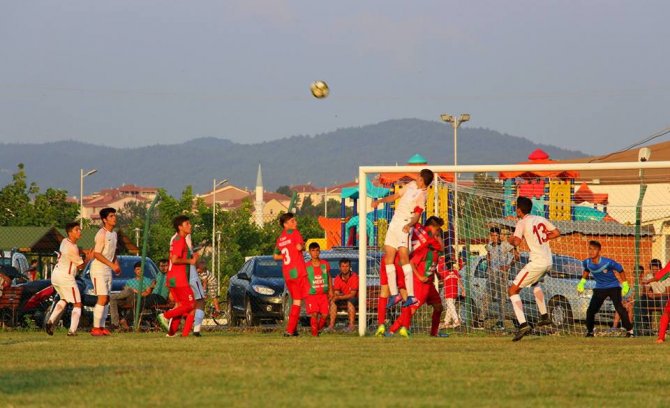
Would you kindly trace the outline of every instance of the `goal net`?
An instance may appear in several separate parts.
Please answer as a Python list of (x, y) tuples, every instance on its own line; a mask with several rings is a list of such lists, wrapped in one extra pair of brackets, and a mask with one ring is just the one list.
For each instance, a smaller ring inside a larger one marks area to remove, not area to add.
[[(431, 169), (436, 175), (434, 183), (429, 187), (423, 220), (434, 214), (444, 219), (443, 235), (445, 247), (441, 254), (434, 283), (445, 311), (440, 315), (441, 333), (486, 333), (490, 335), (507, 335), (513, 333), (518, 323), (507, 291), (513, 280), (529, 261), (529, 249), (524, 241), (515, 251), (506, 243), (516, 224), (516, 198), (523, 195), (533, 201), (532, 214), (544, 216), (562, 232), (559, 238), (549, 241), (552, 251), (552, 267), (538, 283), (544, 294), (544, 302), (552, 325), (533, 329), (539, 335), (584, 335), (586, 331), (587, 310), (593, 297), (596, 281), (590, 275), (582, 293), (576, 289), (584, 270), (583, 261), (589, 257), (589, 242), (598, 241), (602, 247), (600, 256), (610, 258), (622, 266), (631, 291), (623, 297), (622, 303), (638, 335), (655, 335), (658, 330), (658, 320), (668, 296), (670, 280), (648, 283), (654, 273), (667, 264), (670, 250), (670, 162), (559, 163), (547, 160), (514, 165), (460, 166), (404, 166), (360, 167), (358, 211), (360, 221), (348, 243), (358, 247), (360, 263), (359, 287), (359, 316), (359, 335), (374, 332), (379, 321), (380, 268), (386, 231), (393, 214), (395, 203), (382, 204), (374, 210), (371, 199), (391, 195), (417, 176), (422, 167)], [(594, 319), (595, 335), (624, 336), (623, 323), (611, 300), (606, 299)], [(433, 307), (425, 304), (413, 315), (411, 333), (428, 333), (432, 323)], [(540, 317), (533, 288), (523, 288), (520, 293), (526, 318), (532, 326)], [(445, 291), (445, 275), (450, 268), (458, 270), (462, 286), (454, 295), (453, 284)], [(387, 331), (400, 312), (399, 305), (386, 311)], [(458, 320), (446, 314), (445, 292), (455, 305)]]

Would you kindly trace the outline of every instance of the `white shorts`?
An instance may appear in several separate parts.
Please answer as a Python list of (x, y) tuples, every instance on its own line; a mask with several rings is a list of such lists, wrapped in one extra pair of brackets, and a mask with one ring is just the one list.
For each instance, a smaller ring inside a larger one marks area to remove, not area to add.
[(94, 288), (94, 294), (97, 296), (107, 296), (110, 294), (112, 285), (112, 276), (110, 271), (109, 273), (99, 274), (91, 274), (91, 278)]
[(204, 299), (205, 297), (205, 292), (203, 288), (202, 283), (199, 278), (197, 280), (189, 282), (193, 292), (194, 298), (196, 300)]
[(410, 234), (403, 231), (403, 227), (407, 224), (400, 222), (391, 222), (387, 231), (384, 243), (385, 246), (389, 246), (397, 249), (401, 247), (409, 248), (409, 238)]
[(75, 280), (72, 276), (63, 276), (59, 273), (55, 273), (52, 277), (51, 281), (54, 288), (62, 300), (72, 304), (81, 302), (81, 298), (79, 290)]
[(550, 270), (552, 265), (534, 263), (535, 262), (530, 262), (520, 270), (514, 279), (513, 283), (520, 288), (524, 288), (535, 284)]

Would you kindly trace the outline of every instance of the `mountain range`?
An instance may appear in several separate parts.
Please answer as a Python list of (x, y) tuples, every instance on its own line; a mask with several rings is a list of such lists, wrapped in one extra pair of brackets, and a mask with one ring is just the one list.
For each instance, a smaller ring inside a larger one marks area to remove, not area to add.
[[(453, 164), (453, 132), (451, 127), (439, 122), (411, 119), (397, 119), (366, 126), (345, 128), (313, 136), (296, 136), (262, 143), (244, 144), (214, 137), (198, 138), (179, 144), (124, 148), (101, 146), (74, 141), (63, 141), (39, 144), (0, 144), (0, 185), (8, 184), (18, 163), (25, 163), (28, 181), (35, 181), (43, 189), (50, 187), (66, 189), (70, 195), (78, 195), (80, 168), (99, 170), (96, 174), (86, 179), (86, 192), (127, 184), (162, 187), (172, 194), (179, 194), (187, 185), (191, 185), (197, 194), (211, 190), (212, 178), (228, 178), (232, 184), (254, 188), (258, 165), (262, 164), (264, 185), (267, 190), (273, 190), (282, 185), (310, 183), (320, 186), (331, 185), (352, 180), (356, 177), (359, 165), (387, 165), (404, 164), (413, 154), (420, 153), (432, 164)], [(527, 160), (528, 154), (539, 147), (555, 159), (583, 157), (585, 153), (549, 145), (538, 144), (526, 139), (483, 128), (463, 127), (458, 132), (458, 164), (492, 164), (515, 163)]]

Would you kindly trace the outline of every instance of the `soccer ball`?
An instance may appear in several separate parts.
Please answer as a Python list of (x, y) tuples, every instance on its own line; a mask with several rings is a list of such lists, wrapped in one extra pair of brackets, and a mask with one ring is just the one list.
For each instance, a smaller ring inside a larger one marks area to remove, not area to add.
[(321, 81), (320, 80), (314, 82), (310, 85), (310, 89), (313, 96), (319, 99), (326, 98), (329, 94), (329, 88), (325, 81)]

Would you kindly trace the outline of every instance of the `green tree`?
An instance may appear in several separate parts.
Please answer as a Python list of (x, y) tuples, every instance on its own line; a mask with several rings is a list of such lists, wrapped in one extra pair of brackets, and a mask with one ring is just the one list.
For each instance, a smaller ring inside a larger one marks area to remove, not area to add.
[(292, 196), (292, 192), (289, 186), (288, 185), (284, 185), (279, 187), (276, 189), (276, 192), (287, 196), (290, 197)]

